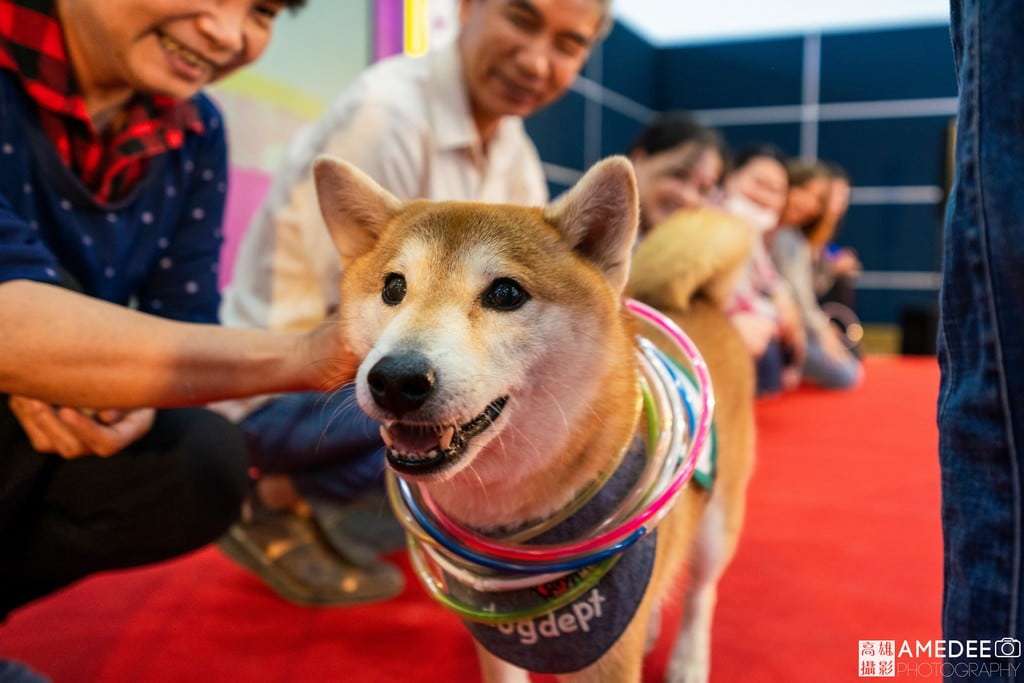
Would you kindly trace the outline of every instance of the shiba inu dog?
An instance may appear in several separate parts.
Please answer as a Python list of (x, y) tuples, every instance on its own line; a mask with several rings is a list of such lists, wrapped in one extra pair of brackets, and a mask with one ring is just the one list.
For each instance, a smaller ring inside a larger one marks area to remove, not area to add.
[[(624, 304), (637, 225), (637, 187), (629, 161), (617, 156), (597, 164), (570, 191), (546, 207), (398, 200), (350, 164), (322, 156), (313, 166), (321, 209), (343, 263), (340, 322), (360, 365), (356, 376), (358, 405), (382, 425), (395, 510), (410, 532), (410, 552), (426, 588), (461, 615), (476, 639), (485, 682), (527, 681), (526, 670), (554, 673), (569, 681), (639, 682), (643, 656), (657, 628), (658, 601), (686, 586), (685, 562), (692, 557), (684, 623), (670, 676), (676, 681), (707, 679), (711, 615), (717, 579), (736, 543), (752, 449), (752, 365), (747, 351), (717, 306), (701, 299), (741, 263), (750, 242), (711, 234), (700, 239), (715, 242), (710, 260), (692, 252), (688, 262), (699, 266), (668, 283), (667, 304), (702, 347), (718, 396), (716, 481), (710, 492), (690, 483), (676, 495), (670, 488), (681, 480), (684, 458), (664, 447), (659, 425), (671, 422), (657, 407), (671, 398), (658, 357), (680, 382), (685, 356), (665, 338), (667, 353), (650, 347), (638, 352), (638, 319)], [(658, 289), (654, 273), (636, 284), (636, 297)]]

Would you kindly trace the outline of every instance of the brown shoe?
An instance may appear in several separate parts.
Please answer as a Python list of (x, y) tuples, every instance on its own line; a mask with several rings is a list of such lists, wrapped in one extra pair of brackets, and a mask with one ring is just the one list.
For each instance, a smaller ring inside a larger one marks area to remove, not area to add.
[(350, 502), (341, 502), (312, 498), (307, 500), (313, 517), (324, 538), (334, 551), (359, 566), (376, 563), (380, 555), (397, 551), (406, 547), (405, 531), (393, 513), (383, 492), (370, 492)]
[(359, 604), (383, 600), (397, 596), (404, 587), (404, 576), (397, 567), (382, 561), (358, 565), (340, 555), (327, 543), (313, 518), (290, 512), (277, 512), (256, 504), (243, 519), (233, 525), (217, 544), (225, 555), (261, 578), (280, 596), (296, 604), (318, 606)]

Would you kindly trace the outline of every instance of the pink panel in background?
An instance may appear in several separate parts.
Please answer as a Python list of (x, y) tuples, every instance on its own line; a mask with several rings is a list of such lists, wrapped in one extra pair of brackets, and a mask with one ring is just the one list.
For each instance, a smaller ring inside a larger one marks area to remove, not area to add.
[(260, 206), (268, 190), (271, 180), (270, 174), (260, 170), (231, 166), (229, 170), (229, 180), (224, 222), (224, 242), (222, 246), (218, 285), (223, 289), (230, 281), (237, 252), (243, 236), (253, 217)]
[(373, 60), (377, 61), (386, 57), (403, 52), (404, 9), (403, 0), (375, 0), (373, 4)]

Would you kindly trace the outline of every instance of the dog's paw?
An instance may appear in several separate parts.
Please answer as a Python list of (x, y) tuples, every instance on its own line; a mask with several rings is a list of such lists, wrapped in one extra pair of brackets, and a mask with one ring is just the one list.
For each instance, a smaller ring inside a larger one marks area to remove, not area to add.
[(692, 622), (684, 624), (675, 643), (668, 663), (666, 680), (670, 683), (705, 683), (709, 680), (711, 651), (710, 630), (697, 627)]
[(662, 611), (660, 605), (655, 605), (652, 609), (648, 617), (648, 623), (645, 640), (644, 654), (648, 654), (654, 650), (661, 635), (662, 629)]
[(673, 656), (669, 663), (666, 678), (667, 683), (708, 683), (710, 675), (710, 661), (708, 657), (699, 655), (695, 657), (679, 657)]

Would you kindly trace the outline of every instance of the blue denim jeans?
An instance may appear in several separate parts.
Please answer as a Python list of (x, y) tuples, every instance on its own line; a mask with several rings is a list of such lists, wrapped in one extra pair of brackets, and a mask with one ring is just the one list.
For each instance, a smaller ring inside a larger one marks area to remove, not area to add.
[[(1024, 428), (1024, 194), (1024, 3), (1019, 0), (952, 0), (951, 30), (960, 94), (956, 150), (956, 178), (946, 217), (938, 347), (941, 378), (938, 413), (944, 543), (943, 629), (946, 640), (1024, 638), (1024, 612), (1022, 608), (1022, 468)], [(1024, 659), (1008, 659), (1000, 673), (985, 680), (1024, 680)]]
[(803, 379), (812, 384), (827, 389), (849, 389), (854, 387), (860, 382), (861, 370), (859, 359), (850, 352), (843, 361), (837, 361), (833, 356), (826, 352), (825, 348), (819, 340), (808, 334), (806, 354), (802, 368)]
[(300, 493), (308, 498), (343, 502), (355, 499), (366, 493), (383, 491), (385, 466), (383, 442), (379, 430), (379, 424), (367, 418), (356, 402), (353, 382), (330, 394), (315, 392), (286, 394), (270, 402), (244, 419), (241, 425), (252, 464), (263, 472), (289, 475)]

